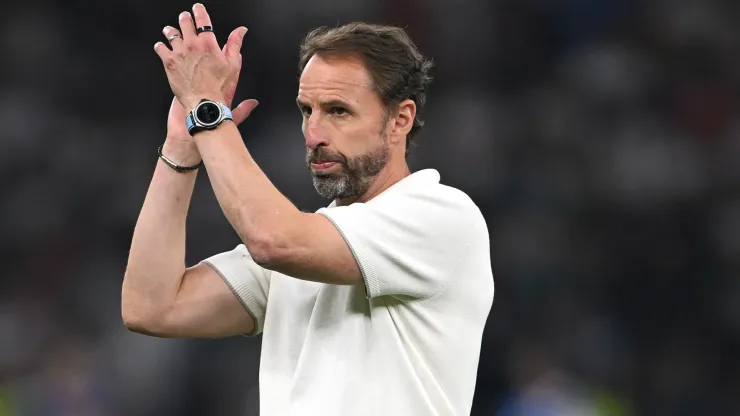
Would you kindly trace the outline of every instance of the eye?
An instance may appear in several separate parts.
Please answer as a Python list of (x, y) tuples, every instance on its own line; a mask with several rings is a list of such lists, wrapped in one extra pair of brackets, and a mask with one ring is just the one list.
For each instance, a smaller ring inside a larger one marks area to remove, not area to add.
[(332, 107), (331, 109), (331, 113), (336, 115), (341, 116), (347, 114), (347, 110), (345, 108), (341, 107)]
[(301, 106), (300, 109), (301, 113), (305, 116), (310, 116), (312, 112), (312, 111), (311, 107), (307, 106)]

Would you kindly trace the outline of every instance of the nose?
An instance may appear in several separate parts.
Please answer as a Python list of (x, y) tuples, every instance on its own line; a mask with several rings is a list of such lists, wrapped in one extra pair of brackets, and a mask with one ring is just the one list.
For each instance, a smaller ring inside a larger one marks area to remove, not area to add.
[(309, 119), (304, 122), (304, 134), (306, 141), (306, 146), (312, 150), (320, 146), (329, 144), (324, 132), (312, 115)]

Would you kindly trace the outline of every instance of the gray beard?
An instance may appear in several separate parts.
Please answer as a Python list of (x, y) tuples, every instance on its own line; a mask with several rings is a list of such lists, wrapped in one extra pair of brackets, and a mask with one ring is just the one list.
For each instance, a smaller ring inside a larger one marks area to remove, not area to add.
[[(390, 154), (388, 143), (383, 139), (377, 149), (360, 156), (342, 162), (338, 173), (311, 172), (314, 187), (320, 196), (329, 200), (352, 198), (360, 196), (368, 190), (373, 180), (387, 164)], [(309, 158), (307, 154), (307, 164)]]

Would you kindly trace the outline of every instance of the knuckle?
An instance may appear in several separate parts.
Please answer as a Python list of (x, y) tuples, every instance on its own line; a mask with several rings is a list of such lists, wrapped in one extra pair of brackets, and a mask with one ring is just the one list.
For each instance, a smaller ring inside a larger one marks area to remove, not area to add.
[(209, 51), (207, 52), (213, 53), (220, 52), (220, 48), (218, 44), (215, 40), (211, 40), (209, 39), (204, 42), (203, 46), (204, 50)]
[(165, 67), (170, 70), (175, 69), (177, 63), (173, 56), (167, 56), (166, 58), (165, 56), (164, 63)]

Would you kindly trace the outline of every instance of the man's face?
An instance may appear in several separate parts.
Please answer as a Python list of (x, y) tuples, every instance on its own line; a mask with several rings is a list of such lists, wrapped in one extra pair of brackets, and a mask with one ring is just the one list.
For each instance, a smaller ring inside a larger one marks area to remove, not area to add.
[(313, 183), (320, 196), (330, 199), (358, 197), (367, 191), (372, 181), (386, 165), (390, 156), (389, 144), (385, 133), (387, 121), (384, 105), (372, 87), (372, 80), (361, 60), (351, 56), (322, 56), (316, 55), (309, 60), (301, 76), (297, 103), (303, 117), (302, 129), (307, 147), (306, 161), (313, 178)]

